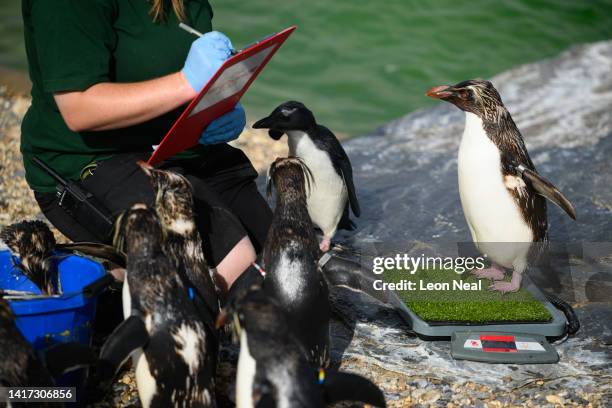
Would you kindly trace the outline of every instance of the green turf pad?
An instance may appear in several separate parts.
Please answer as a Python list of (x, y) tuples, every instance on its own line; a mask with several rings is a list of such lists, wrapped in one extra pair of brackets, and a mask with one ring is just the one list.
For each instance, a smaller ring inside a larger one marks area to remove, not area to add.
[[(488, 290), (490, 280), (480, 280), (480, 290), (460, 290), (453, 288), (453, 281), (462, 281), (469, 284), (478, 284), (479, 280), (468, 273), (460, 275), (451, 270), (420, 270), (412, 275), (406, 271), (388, 270), (383, 274), (384, 282), (395, 283), (403, 280), (415, 282), (415, 290), (395, 290), (398, 295), (412, 311), (425, 321), (439, 323), (477, 323), (546, 322), (552, 320), (549, 311), (524, 288), (514, 293), (503, 294)], [(421, 290), (420, 281), (424, 285), (431, 283), (447, 283), (450, 290)]]

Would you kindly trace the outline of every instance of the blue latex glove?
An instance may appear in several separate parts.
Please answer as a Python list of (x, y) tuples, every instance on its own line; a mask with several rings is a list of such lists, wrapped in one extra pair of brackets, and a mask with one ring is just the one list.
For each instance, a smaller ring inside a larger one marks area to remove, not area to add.
[(213, 31), (205, 34), (193, 42), (185, 62), (182, 72), (185, 77), (194, 90), (199, 93), (205, 85), (219, 68), (231, 55), (233, 48), (231, 42), (227, 36), (219, 32)]
[(246, 124), (246, 119), (245, 110), (239, 102), (233, 110), (218, 118), (209, 124), (202, 134), (199, 140), (199, 144), (206, 145), (215, 144), (228, 142), (234, 140), (239, 137)]

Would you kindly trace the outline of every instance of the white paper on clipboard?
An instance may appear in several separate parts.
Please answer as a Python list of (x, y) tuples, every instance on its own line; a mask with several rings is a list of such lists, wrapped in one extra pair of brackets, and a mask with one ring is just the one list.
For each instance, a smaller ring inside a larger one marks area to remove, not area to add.
[(206, 109), (239, 92), (246, 84), (265, 59), (274, 49), (277, 45), (273, 44), (250, 57), (230, 67), (224, 71), (222, 73), (194, 108), (188, 117), (190, 117)]

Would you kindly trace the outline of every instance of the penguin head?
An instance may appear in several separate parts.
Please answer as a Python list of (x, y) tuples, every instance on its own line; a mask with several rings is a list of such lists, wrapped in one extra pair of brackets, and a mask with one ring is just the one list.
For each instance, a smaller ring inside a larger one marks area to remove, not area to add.
[(289, 101), (280, 105), (267, 117), (259, 120), (253, 124), (253, 128), (260, 129), (269, 129), (269, 136), (275, 140), (279, 140), (282, 135), (288, 131), (302, 131), (306, 132), (316, 126), (316, 121), (312, 112), (301, 103), (296, 101)]
[(4, 227), (0, 233), (0, 238), (16, 256), (21, 257), (23, 263), (29, 257), (44, 258), (49, 256), (54, 248), (56, 243), (54, 235), (46, 224), (38, 219), (33, 221), (23, 221)]
[(288, 322), (285, 315), (278, 304), (269, 296), (265, 293), (260, 284), (254, 284), (240, 291), (231, 292), (227, 300), (226, 305), (221, 311), (217, 317), (216, 326), (218, 329), (228, 324), (232, 331), (234, 338), (238, 339), (242, 330), (244, 330), (249, 333), (269, 333), (273, 332), (286, 333), (288, 330)]
[(151, 256), (161, 252), (161, 246), (163, 235), (159, 219), (155, 211), (143, 204), (139, 203), (134, 205), (117, 219), (115, 229), (114, 245), (120, 250), (124, 251), (128, 257), (133, 256)]
[(150, 179), (155, 196), (155, 207), (161, 222), (165, 229), (175, 221), (181, 219), (193, 219), (193, 191), (190, 182), (182, 175), (172, 171), (157, 169), (140, 160), (138, 164)]
[(286, 158), (277, 158), (270, 167), (267, 174), (267, 194), (269, 199), (272, 193), (272, 185), (276, 188), (279, 198), (291, 200), (292, 199), (297, 199), (301, 197), (306, 197), (309, 193), (314, 182), (314, 178), (311, 171), (302, 159), (291, 156)]
[(457, 106), (461, 110), (475, 114), (484, 120), (494, 120), (506, 111), (498, 91), (494, 87), (490, 81), (476, 79), (464, 81), (453, 85), (444, 85), (431, 88), (426, 94), (427, 96), (449, 102)]
[(54, 286), (49, 273), (52, 265), (51, 256), (56, 244), (55, 238), (47, 224), (39, 220), (33, 221), (24, 221), (13, 224), (6, 227), (0, 232), (0, 239), (4, 241), (14, 255), (18, 257), (20, 261), (19, 266), (30, 280), (31, 280), (39, 287), (43, 294), (51, 294), (55, 292)]

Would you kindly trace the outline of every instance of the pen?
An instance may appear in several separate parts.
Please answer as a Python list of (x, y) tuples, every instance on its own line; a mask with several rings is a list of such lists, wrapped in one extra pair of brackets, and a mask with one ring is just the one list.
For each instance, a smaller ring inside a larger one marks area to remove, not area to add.
[[(189, 33), (195, 35), (199, 37), (203, 36), (203, 33), (202, 33), (190, 26), (180, 21), (179, 26), (179, 27)], [(235, 55), (240, 51), (233, 49), (231, 51), (231, 55)]]

